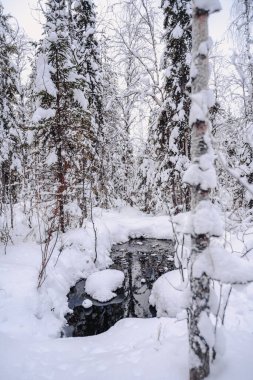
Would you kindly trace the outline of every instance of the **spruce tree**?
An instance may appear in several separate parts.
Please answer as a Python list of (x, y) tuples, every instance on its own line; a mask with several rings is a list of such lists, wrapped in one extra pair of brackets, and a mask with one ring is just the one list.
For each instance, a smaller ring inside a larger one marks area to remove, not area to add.
[(70, 223), (71, 216), (74, 214), (80, 217), (80, 224), (85, 215), (86, 199), (88, 195), (89, 180), (85, 172), (84, 159), (93, 162), (92, 151), (88, 145), (95, 137), (90, 135), (90, 131), (86, 127), (89, 122), (87, 111), (88, 102), (82, 90), (84, 82), (80, 78), (73, 60), (68, 30), (69, 16), (65, 0), (48, 0), (46, 4), (45, 23), (43, 33), (43, 38), (38, 47), (34, 88), (36, 107), (33, 117), (35, 132), (34, 145), (36, 149), (37, 175), (40, 185), (38, 198), (48, 203), (50, 211), (50, 218), (54, 220), (54, 228), (63, 232)]
[[(13, 202), (16, 202), (17, 194), (17, 184), (18, 174), (17, 170), (18, 162), (16, 151), (16, 147), (18, 135), (18, 123), (16, 118), (17, 100), (17, 95), (19, 94), (18, 83), (18, 74), (14, 59), (17, 49), (15, 38), (15, 32), (12, 28), (10, 21), (11, 17), (4, 14), (4, 10), (2, 5), (0, 2), (0, 90), (1, 94), (0, 99), (0, 181), (1, 201), (0, 212), (2, 212), (4, 205), (8, 204), (11, 206)], [(10, 219), (13, 225), (13, 218)]]
[(95, 196), (94, 203), (100, 206), (108, 207), (110, 203), (109, 194), (109, 187), (108, 166), (110, 163), (105, 161), (105, 157), (107, 156), (110, 162), (110, 156), (106, 155), (106, 131), (104, 120), (103, 99), (102, 100), (103, 90), (101, 51), (100, 46), (96, 37), (96, 18), (95, 5), (92, 0), (79, 0), (74, 2), (71, 13), (73, 22), (73, 26), (71, 30), (73, 41), (73, 52), (77, 66), (77, 70), (78, 74), (83, 80), (84, 91), (88, 101), (88, 109), (90, 114), (89, 127), (90, 133), (95, 137), (93, 147), (96, 160), (91, 167), (86, 165), (86, 170), (91, 173), (90, 177), (92, 183), (93, 193)]
[[(171, 0), (167, 1), (162, 0), (162, 5), (164, 16), (164, 32), (165, 49), (162, 61), (162, 66), (165, 75), (164, 86), (164, 101), (158, 116), (157, 123), (153, 123), (149, 134), (149, 143), (153, 164), (153, 190), (151, 190), (150, 204), (147, 208), (166, 211), (169, 205), (173, 207), (175, 213), (181, 210), (183, 206), (189, 207), (189, 193), (186, 187), (181, 185), (181, 181), (184, 170), (187, 168), (189, 160), (189, 129), (188, 125), (189, 107), (189, 98), (187, 94), (187, 87), (190, 77), (190, 61), (191, 39), (190, 17), (191, 13), (190, 4), (191, 0)], [(156, 205), (152, 200), (155, 196), (157, 199)]]

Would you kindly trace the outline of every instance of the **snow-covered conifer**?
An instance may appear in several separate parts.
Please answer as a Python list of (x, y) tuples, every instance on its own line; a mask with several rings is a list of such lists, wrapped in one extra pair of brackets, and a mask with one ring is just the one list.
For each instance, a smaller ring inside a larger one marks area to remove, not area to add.
[(93, 174), (92, 182), (96, 197), (96, 204), (106, 207), (110, 204), (109, 191), (108, 164), (110, 167), (110, 156), (107, 155), (109, 161), (105, 162), (106, 150), (106, 145), (105, 141), (106, 127), (104, 121), (103, 98), (102, 100), (103, 90), (103, 80), (101, 56), (101, 49), (96, 36), (96, 18), (95, 5), (93, 0), (77, 0), (72, 5), (72, 16), (73, 24), (72, 31), (73, 35), (72, 48), (76, 63), (77, 72), (83, 80), (84, 92), (88, 102), (88, 109), (90, 113), (90, 131), (94, 135), (96, 140), (94, 146), (95, 151), (98, 159), (92, 170)]
[(162, 67), (164, 71), (164, 100), (157, 121), (150, 130), (149, 137), (149, 145), (154, 145), (153, 152), (154, 164), (153, 193), (157, 198), (157, 204), (152, 206), (165, 211), (169, 205), (173, 207), (176, 213), (184, 207), (189, 207), (189, 193), (186, 187), (181, 185), (181, 181), (184, 171), (187, 167), (189, 160), (189, 129), (188, 125), (189, 109), (189, 98), (187, 94), (187, 87), (190, 77), (190, 60), (191, 38), (190, 18), (191, 16), (191, 0), (170, 1), (162, 1), (162, 6), (164, 13), (164, 34), (165, 48), (162, 61)]
[(86, 89), (88, 96), (89, 106), (95, 106), (100, 122), (102, 117), (101, 111), (102, 81), (101, 54), (99, 45), (96, 36), (96, 19), (95, 6), (93, 0), (78, 0), (74, 2), (72, 14), (74, 34), (74, 52), (77, 62), (77, 69), (79, 74), (83, 76), (87, 87)]
[(11, 17), (5, 14), (2, 5), (0, 1), (0, 94), (0, 175), (1, 183), (0, 187), (1, 195), (1, 212), (4, 204), (11, 204), (16, 201), (17, 191), (16, 187), (18, 174), (17, 170), (16, 170), (19, 165), (17, 154), (15, 152), (18, 135), (18, 123), (16, 118), (17, 100), (17, 96), (19, 92), (18, 85), (18, 74), (14, 59), (17, 49), (15, 38), (15, 32), (12, 27), (10, 21)]
[(36, 63), (36, 74), (34, 88), (36, 107), (32, 120), (35, 127), (34, 145), (36, 146), (38, 179), (41, 183), (39, 196), (51, 203), (51, 214), (57, 219), (56, 228), (64, 231), (74, 213), (81, 221), (86, 215), (87, 200), (91, 189), (91, 177), (92, 169), (87, 173), (87, 167), (91, 168), (94, 164), (96, 137), (89, 127), (88, 100), (83, 90), (83, 79), (78, 72), (72, 54), (68, 30), (69, 16), (65, 0), (48, 0), (46, 4), (45, 21), (42, 40), (38, 48)]

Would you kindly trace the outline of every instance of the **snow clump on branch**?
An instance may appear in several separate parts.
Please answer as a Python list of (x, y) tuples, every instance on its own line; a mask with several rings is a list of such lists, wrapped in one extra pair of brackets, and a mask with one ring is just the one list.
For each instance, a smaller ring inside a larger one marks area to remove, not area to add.
[(199, 10), (203, 10), (209, 13), (210, 14), (221, 10), (222, 8), (219, 0), (195, 0), (195, 4), (196, 6)]

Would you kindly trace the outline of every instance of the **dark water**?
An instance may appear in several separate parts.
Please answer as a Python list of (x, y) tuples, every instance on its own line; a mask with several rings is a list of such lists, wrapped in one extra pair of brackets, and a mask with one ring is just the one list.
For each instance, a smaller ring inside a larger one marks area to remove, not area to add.
[[(168, 240), (146, 239), (134, 239), (122, 244), (113, 245), (111, 252), (111, 257), (114, 263), (110, 268), (122, 270), (125, 275), (125, 279), (123, 288), (117, 291), (117, 297), (106, 303), (102, 303), (94, 300), (85, 293), (84, 289), (85, 283), (84, 279), (78, 281), (76, 285), (70, 289), (68, 296), (68, 305), (74, 312), (65, 316), (67, 323), (63, 332), (63, 336), (86, 336), (99, 334), (107, 330), (119, 320), (126, 317), (134, 317), (147, 318), (154, 317), (156, 313), (155, 309), (150, 306), (148, 300), (154, 281), (164, 273), (174, 269), (174, 246), (173, 242)], [(85, 309), (82, 305), (83, 299), (90, 299), (93, 303), (92, 307)]]

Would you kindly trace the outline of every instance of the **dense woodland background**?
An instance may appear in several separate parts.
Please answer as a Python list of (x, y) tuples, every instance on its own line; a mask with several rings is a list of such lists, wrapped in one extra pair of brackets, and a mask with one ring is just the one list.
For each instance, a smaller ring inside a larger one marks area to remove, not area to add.
[[(191, 379), (203, 379), (209, 374), (210, 356), (215, 357), (215, 351), (199, 326), (204, 314), (210, 315), (210, 279), (228, 283), (243, 283), (253, 280), (243, 266), (239, 276), (230, 278), (208, 271), (199, 257), (212, 250), (213, 239), (224, 234), (220, 219), (225, 220), (226, 233), (240, 234), (242, 243), (253, 221), (253, 3), (249, 0), (235, 0), (231, 9), (231, 21), (226, 34), (226, 39), (233, 50), (231, 54), (224, 50), (224, 41), (213, 45), (207, 30), (208, 16), (220, 9), (219, 1), (162, 0), (160, 5), (151, 0), (127, 0), (111, 1), (98, 15), (94, 0), (49, 0), (37, 3), (43, 25), (42, 37), (38, 42), (30, 41), (12, 17), (6, 13), (0, 2), (0, 235), (5, 254), (12, 241), (20, 209), (25, 217), (31, 236), (38, 234), (42, 257), (37, 286), (40, 290), (46, 278), (46, 268), (60, 236), (68, 231), (85, 227), (87, 219), (92, 222), (95, 238), (95, 264), (97, 259), (97, 228), (94, 222), (94, 208), (109, 209), (129, 205), (151, 215), (169, 215), (176, 225), (182, 213), (192, 212), (192, 230), (175, 232), (179, 251), (191, 235), (191, 258), (177, 257), (177, 264), (181, 273), (188, 264), (192, 302), (188, 310), (190, 347), (201, 363), (192, 362)], [(252, 248), (245, 244), (244, 258)]]
[[(52, 229), (62, 231), (81, 224), (90, 213), (90, 206), (111, 207), (123, 202), (136, 206), (147, 212), (157, 213), (176, 212), (189, 208), (189, 192), (181, 180), (190, 160), (189, 108), (191, 49), (191, 1), (163, 2), (161, 10), (152, 1), (135, 1), (113, 3), (96, 23), (95, 5), (91, 2), (50, 2), (46, 5), (41, 3), (44, 23), (42, 39), (37, 43), (29, 41), (17, 27), (16, 22), (1, 9), (1, 42), (2, 92), (1, 104), (2, 124), (1, 133), (5, 143), (1, 145), (1, 209), (4, 215), (5, 204), (13, 205), (19, 201), (23, 201), (28, 213), (48, 205), (46, 218), (53, 224)], [(250, 2), (236, 1), (233, 6), (231, 24), (226, 35), (234, 49), (233, 56), (223, 54), (222, 45), (217, 44), (211, 48), (211, 83), (214, 87), (215, 103), (210, 112), (216, 147), (240, 178), (252, 183), (251, 158), (252, 73), (251, 40), (252, 7)], [(251, 196), (218, 164), (219, 187), (212, 196), (220, 199), (223, 208), (236, 210), (239, 216), (244, 218), (251, 208)], [(26, 78), (30, 66), (33, 72)], [(162, 30), (162, 11), (164, 20)]]

